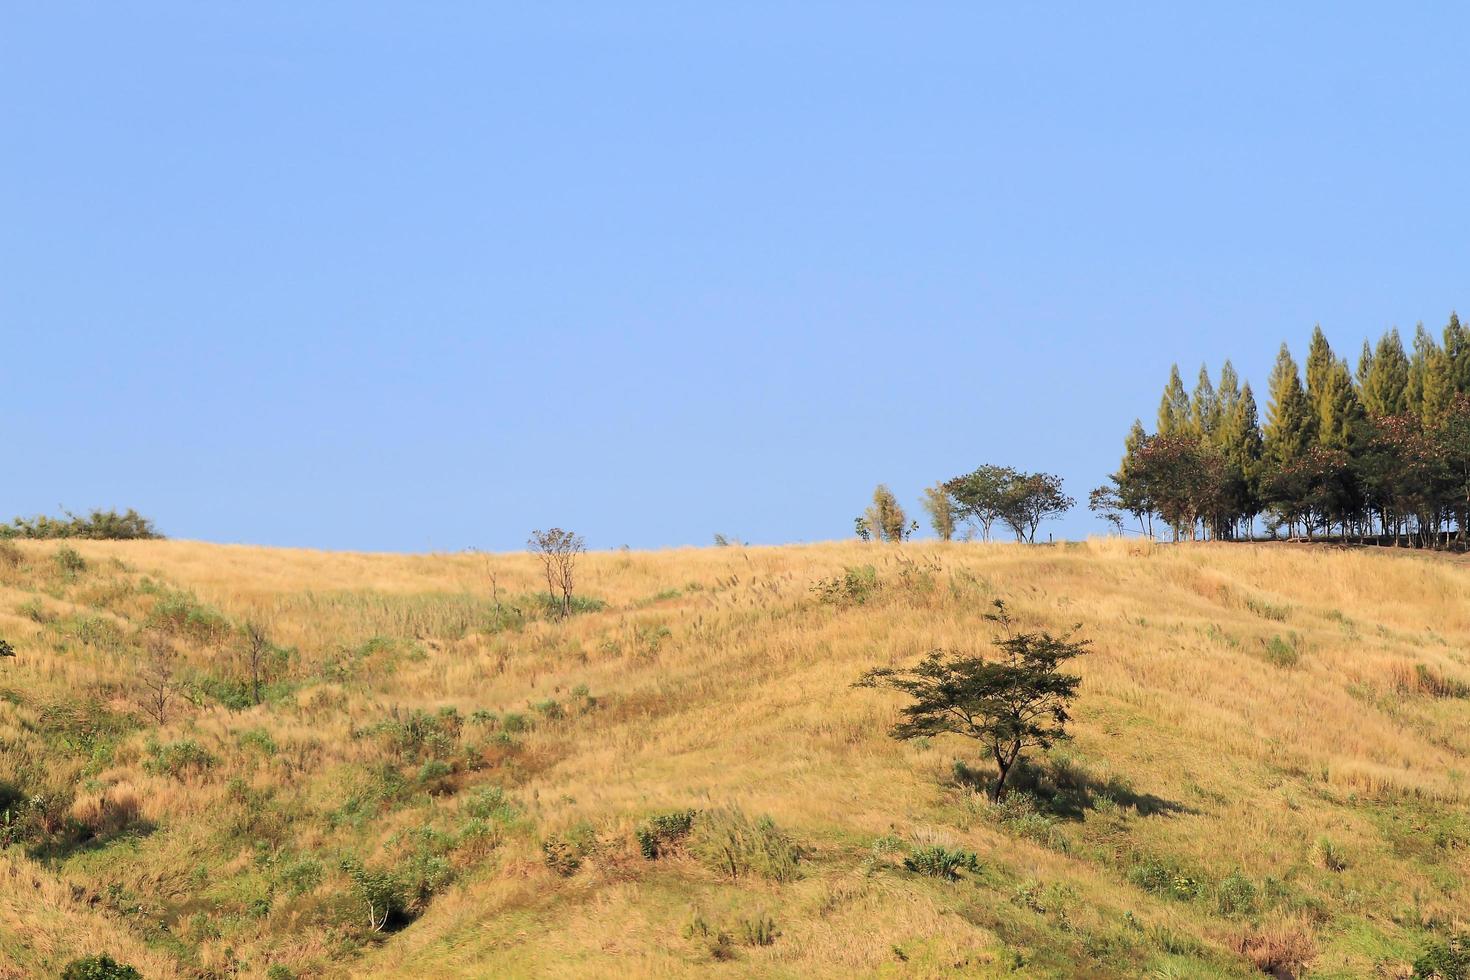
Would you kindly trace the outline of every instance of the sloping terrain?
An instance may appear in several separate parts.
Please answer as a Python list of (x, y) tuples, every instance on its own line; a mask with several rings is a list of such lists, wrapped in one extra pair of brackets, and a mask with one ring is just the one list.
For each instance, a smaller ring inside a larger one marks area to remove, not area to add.
[[(539, 567), (530, 555), (361, 555), (163, 542), (24, 542), (0, 555), (0, 633), (17, 652), (0, 670), (0, 978), (55, 975), (71, 958), (105, 952), (150, 976), (620, 976), (716, 974), (778, 976), (1408, 976), (1413, 961), (1464, 927), (1469, 859), (1470, 569), (1456, 561), (1401, 552), (1234, 545), (1153, 546), (1112, 541), (1063, 546), (846, 544), (587, 554), (579, 568), (577, 613), (561, 622), (546, 609)], [(909, 663), (934, 647), (986, 650), (995, 597), (1025, 626), (1080, 629), (1094, 644), (1083, 659), (1072, 741), (1037, 759), (1004, 807), (986, 801), (984, 759), (958, 737), (902, 744), (887, 737), (898, 697), (850, 686), (870, 666)], [(174, 664), (162, 725), (141, 706), (158, 662)], [(267, 636), (258, 706), (240, 627), (249, 620)], [(932, 866), (936, 846), (977, 857), (951, 876)]]

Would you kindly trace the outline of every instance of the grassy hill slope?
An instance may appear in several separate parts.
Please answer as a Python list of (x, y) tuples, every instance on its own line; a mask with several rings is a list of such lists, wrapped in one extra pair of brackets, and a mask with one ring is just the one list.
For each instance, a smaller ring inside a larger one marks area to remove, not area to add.
[[(1470, 569), (1458, 562), (1399, 553), (1251, 546), (843, 544), (588, 554), (578, 593), (596, 601), (563, 623), (544, 615), (538, 566), (530, 556), (334, 554), (172, 542), (74, 543), (79, 563), (50, 542), (0, 553), (0, 631), (18, 655), (0, 662), (0, 840), (0, 977), (54, 974), (71, 957), (106, 952), (152, 976), (530, 976), (534, 975), (993, 976), (1407, 976), (1415, 958), (1465, 925), (1469, 855)], [(1074, 740), (1038, 760), (1008, 805), (993, 807), (978, 790), (984, 762), (959, 738), (901, 745), (886, 737), (897, 697), (849, 686), (869, 666), (908, 663), (934, 647), (986, 649), (988, 604), (999, 596), (1023, 624), (1059, 629), (1078, 622), (1095, 646), (1081, 662)], [(182, 697), (159, 727), (134, 702), (150, 647), (175, 651)], [(275, 645), (263, 705), (241, 683), (239, 623), (260, 621)], [(949, 880), (908, 868), (933, 845), (975, 853), (979, 864)], [(667, 813), (665, 853), (645, 858), (637, 831)], [(369, 898), (393, 906), (385, 929), (372, 932)], [(682, 840), (679, 812), (698, 811)]]

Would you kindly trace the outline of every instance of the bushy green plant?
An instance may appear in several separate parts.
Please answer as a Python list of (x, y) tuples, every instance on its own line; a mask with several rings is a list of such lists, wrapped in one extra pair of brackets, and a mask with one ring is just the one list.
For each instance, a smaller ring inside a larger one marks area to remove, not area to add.
[(169, 775), (182, 780), (187, 774), (207, 771), (216, 765), (217, 759), (197, 742), (191, 739), (185, 739), (163, 744), (151, 740), (146, 748), (150, 756), (143, 761), (143, 768), (154, 775)]
[(357, 860), (349, 858), (343, 861), (342, 868), (351, 881), (366, 918), (366, 924), (371, 932), (381, 932), (394, 921), (407, 916), (407, 902), (403, 885), (396, 875), (385, 869), (370, 869)]
[(802, 849), (776, 827), (773, 821), (765, 816), (752, 820), (736, 807), (723, 807), (700, 812), (694, 819), (689, 838), (689, 853), (708, 867), (733, 879), (755, 874), (780, 882), (792, 880), (798, 875)]
[(845, 567), (843, 575), (817, 581), (812, 587), (812, 591), (821, 603), (838, 605), (863, 605), (878, 592), (880, 586), (875, 566), (869, 565)]
[(1272, 637), (1266, 644), (1265, 652), (1267, 660), (1276, 666), (1288, 668), (1296, 665), (1300, 659), (1297, 634), (1289, 634), (1289, 639), (1284, 639), (1278, 635)]
[(773, 918), (761, 912), (751, 919), (743, 919), (741, 923), (741, 931), (746, 945), (753, 946), (771, 946), (781, 934)]
[(1256, 909), (1256, 889), (1252, 882), (1237, 870), (1221, 879), (1216, 886), (1216, 901), (1219, 912), (1228, 916), (1253, 914)]
[(651, 816), (635, 828), (635, 837), (643, 857), (649, 860), (654, 860), (669, 853), (687, 838), (691, 830), (697, 810), (687, 809)]
[(1459, 933), (1445, 939), (1432, 941), (1427, 949), (1414, 962), (1412, 976), (1418, 980), (1470, 980), (1470, 934)]
[(87, 564), (82, 555), (73, 548), (64, 545), (54, 554), (53, 559), (59, 570), (67, 576), (78, 574), (86, 570)]
[(904, 859), (904, 867), (911, 871), (928, 876), (948, 880), (957, 880), (961, 871), (979, 872), (979, 858), (972, 852), (955, 849), (950, 849), (940, 845), (927, 845), (916, 849)]
[(31, 518), (15, 517), (9, 525), (0, 525), (0, 537), (14, 537), (40, 539), (79, 538), (99, 540), (133, 540), (162, 538), (149, 520), (131, 508), (121, 515), (114, 510), (94, 509), (84, 517), (64, 511), (64, 518), (55, 518), (42, 515)]
[(155, 597), (154, 605), (145, 621), (147, 627), (169, 635), (180, 636), (200, 645), (212, 645), (221, 643), (231, 635), (232, 629), (228, 619), (220, 611), (200, 602), (192, 592), (173, 590), (145, 582), (142, 591)]
[(500, 786), (489, 786), (479, 790), (465, 801), (465, 809), (473, 819), (487, 820), (508, 824), (516, 820), (521, 812)]
[(61, 975), (61, 980), (142, 980), (142, 974), (134, 967), (120, 963), (107, 954), (100, 954), (72, 960), (65, 966)]

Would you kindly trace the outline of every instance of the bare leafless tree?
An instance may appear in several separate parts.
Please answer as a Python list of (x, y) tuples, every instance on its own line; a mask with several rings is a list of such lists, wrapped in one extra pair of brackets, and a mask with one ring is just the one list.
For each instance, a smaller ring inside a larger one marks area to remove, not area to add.
[(170, 708), (178, 691), (176, 679), (177, 655), (166, 637), (151, 633), (146, 640), (147, 650), (145, 659), (139, 673), (141, 686), (137, 701), (140, 708), (160, 726), (166, 724)]
[(572, 606), (575, 567), (578, 556), (585, 551), (585, 543), (582, 536), (560, 528), (553, 528), (547, 531), (535, 530), (528, 541), (528, 547), (542, 562), (548, 589), (553, 601), (559, 600), (560, 605), (559, 614), (562, 619), (570, 615)]
[(245, 668), (249, 676), (253, 704), (258, 705), (262, 703), (262, 687), (268, 680), (269, 665), (275, 649), (263, 625), (254, 621), (248, 621), (241, 626), (242, 650)]

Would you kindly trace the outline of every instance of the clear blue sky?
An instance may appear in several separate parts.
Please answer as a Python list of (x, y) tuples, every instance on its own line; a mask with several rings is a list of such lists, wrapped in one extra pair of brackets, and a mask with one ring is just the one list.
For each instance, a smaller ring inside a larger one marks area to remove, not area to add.
[[(990, 461), (1061, 473), (1079, 500), (1115, 466), (1132, 418), (1152, 420), (1168, 367), (1232, 359), (1258, 389), (1283, 338), (1301, 355), (1314, 322), (1354, 358), (1362, 337), (1422, 320), (1437, 330), (1466, 295), (1470, 225), (1467, 17), (1452, 8), (1258, 4), (1198, 15), (1177, 4), (1079, 5), (1020, 14), (1017, 4), (424, 4), (8, 4), (0, 35), (0, 440), (0, 514), (136, 505), (175, 537), (355, 549), (520, 548), (530, 528), (559, 524), (583, 531), (592, 547), (706, 544), (716, 530), (761, 543), (844, 537), (880, 480), (915, 510), (922, 486)], [(1102, 530), (1082, 508), (1052, 531), (1074, 537)]]

